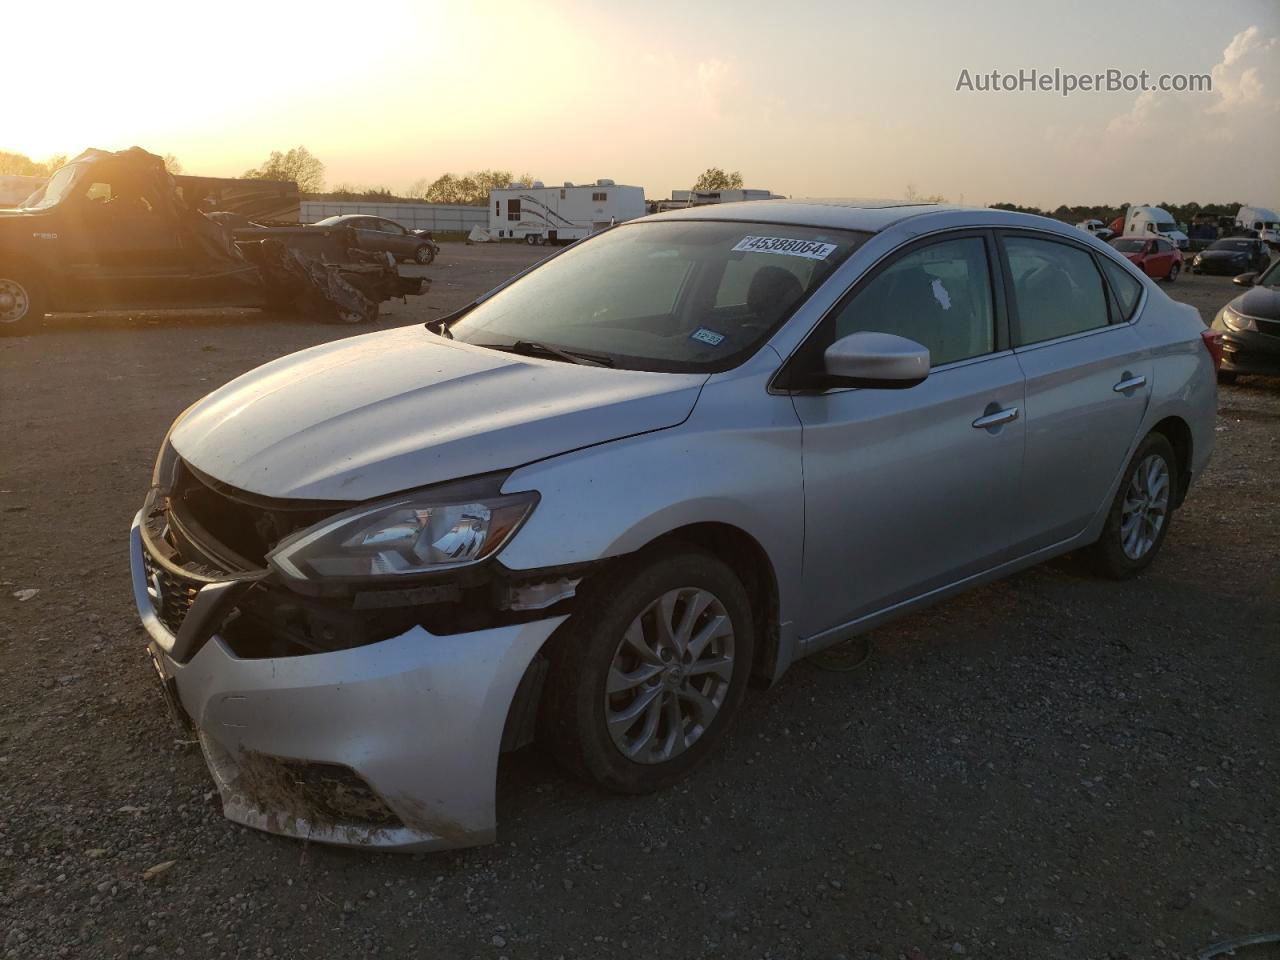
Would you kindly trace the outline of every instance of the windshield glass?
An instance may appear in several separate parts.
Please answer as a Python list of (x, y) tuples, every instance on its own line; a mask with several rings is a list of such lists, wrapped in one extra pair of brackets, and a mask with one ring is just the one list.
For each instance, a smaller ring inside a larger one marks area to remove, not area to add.
[(340, 215), (335, 215), (314, 222), (314, 225), (334, 225), (340, 222), (344, 218)]
[(67, 196), (76, 178), (77, 167), (72, 165), (62, 167), (56, 171), (47, 183), (29, 197), (23, 204), (23, 209), (44, 209), (54, 206)]
[(1156, 229), (1158, 233), (1164, 234), (1176, 232), (1180, 232), (1177, 224), (1172, 221), (1156, 221)]
[(625, 224), (574, 246), (467, 311), (448, 328), (457, 340), (505, 348), (522, 341), (605, 359), (617, 367), (658, 371), (707, 372), (732, 368), (754, 352), (869, 234), (776, 224), (712, 221), (661, 221)]
[(1280, 258), (1271, 264), (1270, 268), (1266, 270), (1256, 282), (1256, 285), (1272, 287), (1280, 287)]
[(1140, 253), (1144, 249), (1146, 241), (1138, 238), (1118, 238), (1112, 241), (1112, 246), (1119, 251), (1123, 253)]
[(1251, 242), (1246, 240), (1236, 240), (1224, 239), (1216, 241), (1210, 245), (1209, 249), (1214, 250), (1227, 250), (1235, 252), (1248, 252), (1251, 248)]

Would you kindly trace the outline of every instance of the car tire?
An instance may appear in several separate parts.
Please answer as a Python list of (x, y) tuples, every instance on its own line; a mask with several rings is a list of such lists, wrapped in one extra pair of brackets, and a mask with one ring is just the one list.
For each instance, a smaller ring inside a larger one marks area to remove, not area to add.
[[(659, 790), (677, 781), (699, 764), (725, 735), (745, 695), (756, 641), (751, 605), (742, 583), (726, 564), (710, 554), (691, 548), (674, 552), (652, 552), (624, 560), (580, 595), (577, 609), (546, 648), (550, 666), (539, 712), (539, 742), (570, 775), (616, 792), (637, 794)], [(697, 655), (681, 638), (703, 641)], [(664, 631), (661, 624), (664, 618), (677, 629)]]
[(433, 248), (426, 244), (422, 244), (416, 248), (415, 253), (413, 258), (414, 262), (420, 265), (428, 265), (434, 260), (435, 252)]
[(1181, 265), (1175, 261), (1170, 268), (1166, 280), (1171, 283), (1176, 281), (1181, 271)]
[(537, 243), (537, 239), (535, 235), (531, 234), (526, 234), (525, 239), (526, 243), (531, 246), (535, 245)]
[(35, 328), (47, 311), (46, 300), (42, 285), (34, 271), (19, 267), (0, 267), (0, 334), (19, 334), (28, 333)]
[(1127, 579), (1140, 573), (1152, 563), (1168, 534), (1181, 475), (1176, 454), (1169, 440), (1162, 434), (1153, 432), (1146, 436), (1129, 462), (1109, 512), (1100, 538), (1090, 549), (1092, 565), (1099, 575), (1113, 579)]
[(1238, 374), (1234, 371), (1218, 369), (1217, 374), (1217, 382), (1220, 384), (1230, 385), (1236, 383)]

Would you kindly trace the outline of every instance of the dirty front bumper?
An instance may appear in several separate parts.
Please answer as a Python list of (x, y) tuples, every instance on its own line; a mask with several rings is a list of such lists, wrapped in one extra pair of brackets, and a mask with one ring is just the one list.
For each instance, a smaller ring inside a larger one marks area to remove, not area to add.
[(179, 713), (192, 723), (229, 819), (264, 831), (335, 844), (401, 850), (436, 850), (492, 842), (496, 832), (495, 790), (499, 749), (509, 708), (528, 664), (564, 617), (436, 637), (420, 626), (383, 641), (351, 649), (297, 656), (254, 659), (239, 658), (216, 633), (184, 663), (174, 657), (175, 637), (157, 615), (153, 595), (157, 591), (144, 562), (141, 512), (134, 520), (130, 541), (133, 590), (139, 614), (151, 639), (149, 651)]

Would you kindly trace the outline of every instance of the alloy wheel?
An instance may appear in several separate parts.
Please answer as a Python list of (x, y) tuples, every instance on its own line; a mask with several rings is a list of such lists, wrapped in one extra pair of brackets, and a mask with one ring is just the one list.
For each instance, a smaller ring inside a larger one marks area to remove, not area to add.
[(30, 296), (22, 284), (15, 280), (0, 277), (0, 323), (16, 323), (24, 318), (30, 308)]
[(1140, 560), (1152, 549), (1164, 525), (1170, 501), (1170, 472), (1166, 460), (1158, 454), (1151, 454), (1142, 460), (1131, 477), (1121, 509), (1120, 537), (1123, 551), (1130, 560)]
[(650, 764), (666, 762), (687, 750), (707, 731), (723, 706), (733, 677), (735, 648), (732, 622), (723, 603), (707, 589), (686, 587), (667, 591), (650, 603), (629, 625), (617, 647), (608, 672), (605, 695), (605, 721), (613, 743), (623, 755), (636, 762)]

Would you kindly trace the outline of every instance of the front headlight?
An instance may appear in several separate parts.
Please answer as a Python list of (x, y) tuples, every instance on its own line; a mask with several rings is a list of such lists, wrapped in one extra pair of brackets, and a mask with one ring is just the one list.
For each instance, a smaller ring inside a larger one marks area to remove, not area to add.
[(1224, 324), (1228, 329), (1238, 332), (1258, 331), (1254, 318), (1240, 314), (1229, 305), (1223, 307), (1221, 315)]
[(300, 580), (396, 577), (434, 572), (476, 563), (494, 554), (509, 540), (537, 503), (538, 495), (532, 492), (473, 498), (451, 502), (427, 490), (338, 514), (281, 542), (267, 557), (271, 566), (287, 577)]

